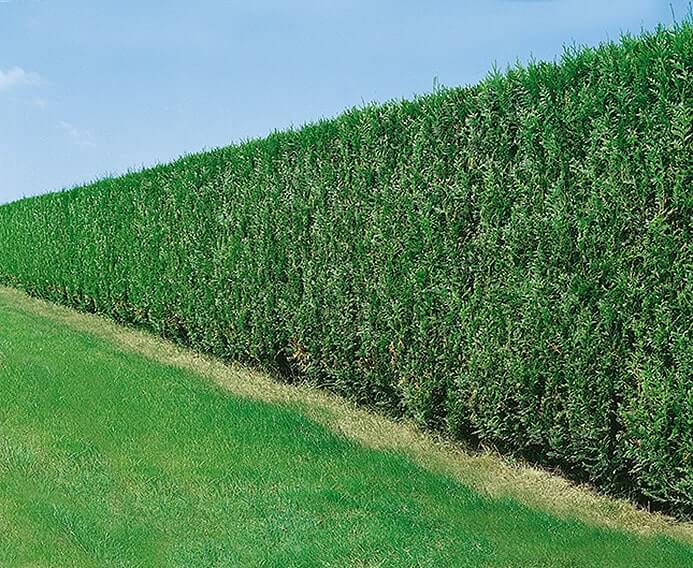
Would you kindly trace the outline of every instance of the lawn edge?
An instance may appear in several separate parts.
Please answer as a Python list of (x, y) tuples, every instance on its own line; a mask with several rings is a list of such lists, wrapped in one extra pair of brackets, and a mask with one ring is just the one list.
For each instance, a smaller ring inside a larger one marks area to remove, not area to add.
[(426, 469), (449, 476), (491, 498), (512, 498), (529, 507), (566, 518), (645, 536), (665, 536), (693, 545), (693, 522), (682, 522), (662, 514), (644, 511), (627, 501), (598, 494), (593, 488), (576, 484), (539, 468), (512, 461), (491, 451), (471, 452), (456, 443), (433, 434), (423, 432), (411, 423), (395, 421), (359, 407), (333, 394), (305, 385), (291, 385), (279, 382), (261, 371), (224, 361), (178, 345), (145, 331), (121, 325), (103, 316), (82, 313), (69, 308), (34, 298), (17, 289), (0, 286), (0, 298), (22, 311), (42, 317), (109, 342), (126, 352), (139, 355), (164, 365), (174, 366), (201, 376), (235, 395), (274, 404), (287, 404), (297, 408), (307, 417), (348, 438), (368, 447), (400, 453)]

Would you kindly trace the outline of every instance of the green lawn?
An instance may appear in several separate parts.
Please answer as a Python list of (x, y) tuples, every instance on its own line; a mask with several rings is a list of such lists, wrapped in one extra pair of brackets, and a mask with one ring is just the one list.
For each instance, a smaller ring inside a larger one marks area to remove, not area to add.
[(114, 345), (27, 312), (0, 295), (0, 566), (473, 566), (583, 566), (674, 567), (693, 566), (693, 548), (663, 537), (649, 538), (597, 528), (530, 509), (510, 499), (492, 501), (454, 480), (419, 467), (398, 454), (365, 448), (309, 420), (296, 409), (233, 396), (192, 373), (118, 350)]

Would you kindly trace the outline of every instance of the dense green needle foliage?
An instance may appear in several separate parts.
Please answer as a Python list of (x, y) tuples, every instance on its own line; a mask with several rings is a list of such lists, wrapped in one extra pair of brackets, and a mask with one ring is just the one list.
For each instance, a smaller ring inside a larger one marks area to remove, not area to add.
[(664, 536), (644, 537), (596, 527), (531, 509), (511, 499), (491, 499), (447, 477), (421, 468), (396, 453), (365, 448), (311, 421), (292, 405), (274, 405), (232, 396), (194, 374), (116, 349), (113, 344), (20, 309), (0, 296), (0, 565), (4, 568), (31, 566), (53, 567), (232, 566), (514, 567), (685, 567), (693, 563), (693, 547)]
[(571, 476), (684, 515), (693, 514), (693, 293), (691, 131), (693, 88), (693, 26), (688, 22), (595, 49), (569, 49), (559, 63), (537, 63), (492, 75), (476, 87), (445, 90), (414, 100), (352, 110), (336, 118), (264, 139), (183, 158), (175, 163), (0, 207), (0, 280), (46, 298), (146, 326), (209, 352), (275, 367), (290, 376), (415, 419), (422, 424), (560, 468)]

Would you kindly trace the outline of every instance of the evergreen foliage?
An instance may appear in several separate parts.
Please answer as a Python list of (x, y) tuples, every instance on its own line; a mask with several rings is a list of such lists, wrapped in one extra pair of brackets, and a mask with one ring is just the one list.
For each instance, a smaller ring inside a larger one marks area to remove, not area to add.
[(446, 89), (417, 99), (355, 109), (333, 119), (250, 142), (180, 159), (176, 162), (67, 191), (24, 200), (0, 208), (0, 280), (41, 297), (141, 325), (215, 355), (257, 363), (387, 411), (412, 417), (423, 425), (561, 469), (570, 476), (685, 516), (693, 513), (693, 256), (691, 248), (692, 186), (693, 26), (690, 21), (594, 49), (569, 49), (559, 63), (536, 63), (493, 74), (474, 88)]

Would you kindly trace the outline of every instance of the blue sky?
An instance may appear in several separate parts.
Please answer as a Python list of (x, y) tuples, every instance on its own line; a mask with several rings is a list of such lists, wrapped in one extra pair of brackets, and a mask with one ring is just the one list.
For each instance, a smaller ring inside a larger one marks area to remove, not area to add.
[(635, 32), (672, 22), (672, 8), (681, 20), (689, 10), (689, 0), (645, 0), (284, 0), (165, 0), (0, 0), (0, 202), (68, 187), (106, 175), (174, 159), (180, 155), (264, 135), (273, 130), (331, 116), (360, 103), (410, 97), (433, 90), (434, 78), (447, 87), (480, 81), (494, 64), (503, 67), (519, 60), (556, 58), (565, 44), (589, 44), (618, 39), (621, 32)]

